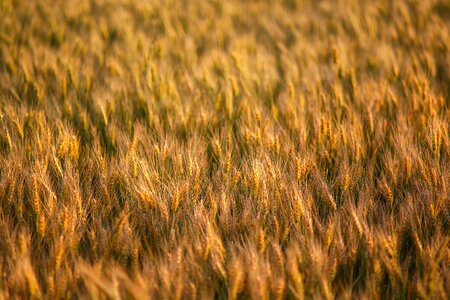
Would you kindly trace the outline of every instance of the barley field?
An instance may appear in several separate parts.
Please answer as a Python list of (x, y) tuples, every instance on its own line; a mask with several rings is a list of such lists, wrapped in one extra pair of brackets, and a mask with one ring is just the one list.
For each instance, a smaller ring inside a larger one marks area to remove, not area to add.
[(446, 0), (320, 0), (191, 0), (0, 0), (0, 299), (450, 299), (450, 2)]

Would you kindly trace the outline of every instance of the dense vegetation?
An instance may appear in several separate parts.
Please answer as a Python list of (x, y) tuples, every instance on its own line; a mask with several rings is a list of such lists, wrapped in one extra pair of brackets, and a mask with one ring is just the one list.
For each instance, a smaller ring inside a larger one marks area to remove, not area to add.
[(450, 139), (450, 2), (445, 0), (358, 1), (254, 0), (250, 1), (126, 0), (0, 0), (0, 298), (105, 298), (332, 299), (448, 299), (450, 295)]

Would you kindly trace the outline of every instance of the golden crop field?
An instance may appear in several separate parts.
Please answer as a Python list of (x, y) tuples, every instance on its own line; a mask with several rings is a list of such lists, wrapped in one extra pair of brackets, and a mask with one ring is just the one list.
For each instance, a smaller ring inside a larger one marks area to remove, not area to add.
[(450, 299), (450, 2), (446, 0), (240, 0), (0, 0), (0, 299)]

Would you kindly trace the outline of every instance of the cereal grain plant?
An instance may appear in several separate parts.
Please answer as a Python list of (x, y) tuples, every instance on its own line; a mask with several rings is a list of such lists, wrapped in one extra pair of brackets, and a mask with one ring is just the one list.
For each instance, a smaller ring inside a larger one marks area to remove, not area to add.
[(450, 3), (446, 0), (334, 0), (251, 0), (247, 1), (153, 0), (0, 0), (0, 299), (449, 299), (450, 295), (450, 21)]

